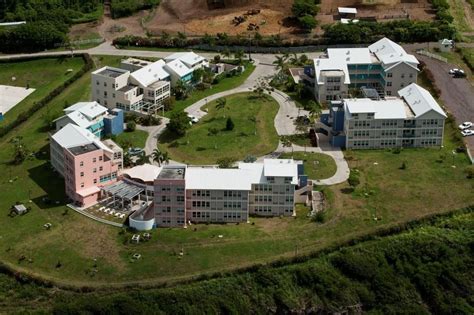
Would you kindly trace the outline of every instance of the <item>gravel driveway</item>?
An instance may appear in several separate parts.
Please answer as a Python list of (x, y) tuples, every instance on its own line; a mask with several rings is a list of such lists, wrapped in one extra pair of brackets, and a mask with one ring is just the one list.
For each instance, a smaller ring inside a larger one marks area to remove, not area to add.
[[(416, 57), (420, 60), (426, 63), (426, 65), (433, 74), (436, 84), (441, 91), (441, 96), (440, 98), (449, 112), (454, 116), (458, 125), (466, 121), (474, 121), (474, 88), (467, 79), (453, 78), (448, 74), (449, 69), (456, 68), (457, 66), (416, 54)], [(474, 136), (464, 137), (465, 142), (474, 158)]]

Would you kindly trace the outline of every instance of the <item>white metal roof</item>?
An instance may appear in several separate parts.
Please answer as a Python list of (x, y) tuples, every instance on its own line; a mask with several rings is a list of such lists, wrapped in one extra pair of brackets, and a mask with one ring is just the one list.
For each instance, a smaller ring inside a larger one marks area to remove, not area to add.
[(338, 11), (339, 13), (348, 14), (357, 14), (357, 10), (356, 8), (346, 7), (338, 7)]
[(72, 122), (80, 127), (84, 128), (88, 128), (91, 124), (91, 121), (85, 116), (79, 112), (78, 111), (74, 111), (74, 112), (69, 113), (53, 121), (56, 122), (65, 119), (66, 117), (70, 119)]
[(267, 176), (276, 177), (291, 177), (293, 183), (297, 184), (298, 174), (298, 167), (296, 162), (292, 159), (264, 159), (264, 176), (269, 177)]
[(398, 93), (405, 101), (414, 113), (416, 118), (417, 117), (421, 116), (430, 111), (434, 111), (438, 113), (444, 117), (447, 117), (445, 113), (430, 93), (425, 89), (414, 83), (413, 83), (398, 91)]
[(175, 60), (179, 60), (186, 64), (187, 66), (192, 67), (197, 64), (200, 63), (205, 60), (205, 58), (193, 52), (178, 52), (173, 54), (166, 57), (165, 56), (165, 60), (167, 63)]
[(166, 62), (165, 68), (166, 70), (174, 72), (175, 74), (181, 78), (193, 72), (193, 69), (188, 68), (185, 64), (178, 59), (175, 60), (167, 63)]
[(257, 169), (224, 169), (204, 167), (188, 167), (185, 174), (186, 184), (186, 189), (190, 189), (195, 190), (195, 189), (214, 190), (239, 190), (250, 191), (252, 183), (254, 183), (255, 178), (260, 178), (261, 176)]
[(363, 113), (374, 113), (374, 119), (407, 119), (407, 114), (403, 100), (396, 98), (389, 99), (383, 100), (373, 100), (366, 98), (360, 98), (358, 99), (344, 99), (345, 107), (346, 111), (349, 115)]
[(350, 84), (350, 80), (348, 68), (347, 63), (339, 61), (335, 59), (323, 58), (314, 59), (314, 64), (316, 80), (317, 83), (322, 84), (324, 83), (321, 77), (321, 72), (326, 71), (342, 71), (344, 74), (344, 84)]
[(167, 79), (169, 77), (169, 73), (164, 69), (165, 62), (163, 60), (159, 60), (142, 68), (131, 73), (131, 77), (137, 81), (141, 86), (146, 87), (158, 81)]
[(143, 164), (145, 165), (136, 166), (130, 169), (124, 171), (123, 174), (129, 175), (128, 176), (132, 179), (138, 179), (143, 181), (144, 182), (153, 182), (158, 176), (162, 169), (162, 168), (154, 165), (148, 164)]
[(373, 61), (371, 54), (368, 48), (335, 48), (333, 49), (327, 49), (328, 58), (335, 59), (339, 62), (344, 62), (348, 64), (371, 64)]
[(65, 109), (64, 112), (67, 114), (74, 113), (72, 112), (76, 111), (82, 114), (91, 120), (100, 115), (107, 113), (108, 109), (105, 107), (94, 101), (92, 102), (79, 102)]
[(52, 137), (60, 146), (64, 148), (68, 148), (94, 143), (100, 148), (104, 150), (112, 153), (112, 151), (105, 145), (93, 134), (88, 130), (70, 123), (55, 133)]
[(415, 56), (407, 53), (401, 46), (387, 38), (382, 38), (382, 39), (373, 44), (369, 46), (369, 50), (376, 55), (379, 60), (385, 65), (388, 65), (396, 63), (404, 62), (413, 66), (416, 67), (419, 63)]

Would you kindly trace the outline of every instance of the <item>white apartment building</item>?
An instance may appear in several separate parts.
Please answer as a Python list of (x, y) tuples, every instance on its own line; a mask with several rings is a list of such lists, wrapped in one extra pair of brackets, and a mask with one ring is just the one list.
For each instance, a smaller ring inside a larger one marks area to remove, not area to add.
[(217, 223), (248, 222), (249, 215), (270, 216), (294, 216), (294, 196), (296, 187), (299, 183), (298, 162), (286, 159), (265, 159), (263, 163), (239, 163), (238, 168), (232, 169), (221, 169), (212, 167), (174, 166), (165, 166), (154, 181), (154, 198), (155, 220), (157, 226), (184, 226), (188, 221), (198, 223), (213, 222)]
[(150, 113), (154, 113), (158, 110), (163, 107), (163, 101), (170, 97), (171, 87), (176, 85), (180, 81), (188, 83), (192, 80), (194, 70), (209, 66), (207, 60), (203, 57), (191, 52), (174, 53), (163, 60), (153, 62), (132, 58), (122, 60), (120, 68), (108, 67), (104, 67), (92, 73), (92, 100), (96, 101), (100, 104), (109, 108), (118, 108), (127, 111), (134, 111)]
[(92, 73), (92, 99), (109, 108), (118, 108), (127, 111), (136, 111), (140, 112), (153, 113), (162, 107), (164, 100), (170, 97), (170, 85), (169, 81), (170, 75), (163, 70), (163, 61), (150, 64), (131, 73), (127, 70), (110, 67), (104, 67)]
[(100, 137), (104, 126), (103, 122), (104, 118), (108, 115), (108, 109), (96, 102), (79, 102), (63, 110), (65, 114), (54, 121), (56, 127), (56, 131), (61, 129), (70, 123), (74, 124), (85, 129), (88, 129), (97, 136)]
[(308, 84), (313, 85), (316, 99), (320, 102), (327, 102), (349, 97), (349, 89), (360, 89), (361, 87), (374, 88), (383, 96), (396, 96), (396, 92), (412, 83), (416, 83), (419, 70), (417, 66), (419, 62), (413, 55), (409, 54), (400, 46), (387, 38), (384, 38), (366, 48), (342, 48), (328, 49), (325, 55), (312, 61), (314, 65), (304, 68), (304, 78)]
[(372, 100), (367, 98), (357, 99), (344, 99), (343, 104), (345, 121), (344, 126), (344, 131), (347, 149), (371, 149), (401, 147), (418, 147), (441, 146), (443, 142), (443, 137), (446, 114), (427, 90), (414, 83), (398, 91), (400, 98), (390, 97), (380, 100)]

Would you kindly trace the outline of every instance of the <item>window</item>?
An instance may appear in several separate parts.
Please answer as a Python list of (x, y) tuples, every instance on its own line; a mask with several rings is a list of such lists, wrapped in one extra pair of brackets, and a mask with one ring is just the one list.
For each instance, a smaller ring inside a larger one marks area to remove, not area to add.
[(104, 83), (104, 87), (107, 87), (107, 83), (105, 81)]
[(94, 179), (93, 182), (95, 184), (97, 184), (97, 179)]
[(93, 173), (96, 173), (97, 171), (97, 169), (95, 168), (93, 168)]
[(393, 86), (392, 85), (392, 82), (387, 82), (386, 86), (389, 87)]
[(405, 78), (405, 74), (403, 74), (405, 73), (401, 74), (401, 78), (404, 79)]
[(99, 156), (99, 161), (102, 161), (103, 159), (103, 157), (101, 156)]
[(391, 78), (393, 74), (391, 73), (387, 73), (387, 77), (390, 78)]
[(96, 85), (99, 85), (100, 84), (99, 81), (96, 81)]
[(84, 188), (84, 183), (82, 182), (80, 186), (82, 188)]
[(114, 92), (112, 95), (113, 98), (116, 98), (116, 94)]
[(391, 91), (386, 91), (386, 95), (389, 96), (391, 96), (392, 92), (391, 94)]
[(184, 202), (184, 196), (177, 196), (176, 199), (177, 197), (177, 202)]
[(96, 158), (93, 158), (93, 163), (96, 163)]
[(103, 171), (103, 167), (101, 165), (99, 168), (99, 171)]
[(413, 78), (413, 74), (411, 72), (409, 75), (409, 78)]
[(82, 160), (80, 163), (81, 168), (83, 165), (84, 167), (84, 162)]
[(84, 177), (84, 172), (80, 172), (80, 176), (83, 177)]

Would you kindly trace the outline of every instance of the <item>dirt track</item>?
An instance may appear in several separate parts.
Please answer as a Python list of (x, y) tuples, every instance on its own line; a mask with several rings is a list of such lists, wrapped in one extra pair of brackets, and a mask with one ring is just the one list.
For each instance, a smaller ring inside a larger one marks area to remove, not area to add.
[[(185, 32), (189, 35), (215, 34), (221, 32), (232, 34), (245, 33), (249, 23), (254, 23), (260, 26), (260, 33), (266, 35), (292, 32), (294, 28), (284, 26), (285, 20), (291, 13), (291, 7), (292, 1), (282, 0), (257, 0), (253, 1), (243, 0), (228, 0), (229, 5), (225, 8), (210, 10), (207, 4), (207, 0), (164, 0), (161, 3), (153, 19), (146, 25), (149, 30), (155, 34), (159, 34), (164, 31), (173, 33), (180, 32)], [(254, 16), (249, 16), (248, 20), (237, 27), (232, 24), (232, 19), (236, 16), (243, 15), (248, 9), (262, 9), (261, 13)]]

